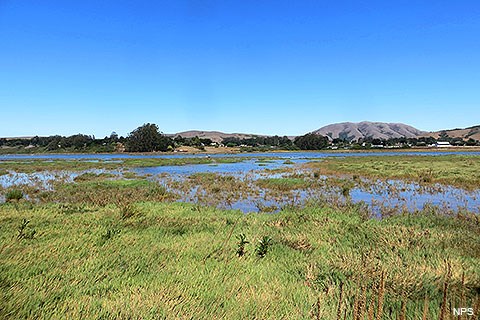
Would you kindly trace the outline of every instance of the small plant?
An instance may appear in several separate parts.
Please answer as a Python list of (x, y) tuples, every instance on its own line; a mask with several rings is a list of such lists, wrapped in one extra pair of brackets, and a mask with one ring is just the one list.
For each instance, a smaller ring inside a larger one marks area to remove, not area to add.
[(192, 211), (201, 212), (202, 212), (202, 206), (200, 204), (196, 203), (195, 203), (193, 207), (191, 209)]
[(23, 219), (19, 227), (18, 228), (17, 240), (24, 239), (32, 239), (35, 237), (36, 231), (37, 230), (33, 229), (29, 231), (27, 228), (30, 221), (26, 219)]
[(348, 197), (350, 196), (350, 186), (346, 185), (343, 185), (342, 188), (341, 192), (343, 196), (347, 198)]
[(12, 189), (14, 190), (9, 190), (5, 195), (5, 200), (6, 202), (17, 201), (21, 200), (23, 197), (23, 193), (22, 191), (17, 189)]
[(268, 250), (268, 249), (272, 244), (273, 242), (271, 238), (267, 236), (264, 236), (259, 242), (256, 248), (256, 252), (259, 257), (262, 258), (267, 254)]
[(119, 206), (121, 214), (121, 218), (123, 219), (127, 219), (131, 218), (135, 216), (139, 213), (137, 209), (133, 203), (120, 203)]
[(100, 240), (100, 244), (102, 244), (102, 245), (107, 241), (112, 238), (117, 234), (120, 233), (120, 230), (112, 229), (108, 229), (101, 235)]
[(431, 169), (424, 170), (418, 173), (419, 181), (425, 183), (430, 183), (433, 181), (434, 177), (434, 173), (432, 169), (430, 168)]
[(246, 235), (242, 233), (243, 234), (240, 234), (236, 237), (240, 240), (239, 241), (237, 245), (237, 249), (236, 253), (238, 257), (240, 257), (244, 256), (246, 252), (245, 247), (245, 245), (249, 243), (250, 242), (246, 240)]

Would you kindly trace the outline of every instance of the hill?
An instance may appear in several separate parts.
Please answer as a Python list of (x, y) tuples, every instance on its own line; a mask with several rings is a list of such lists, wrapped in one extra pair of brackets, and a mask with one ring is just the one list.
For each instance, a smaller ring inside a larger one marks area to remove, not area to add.
[(368, 137), (381, 139), (385, 139), (405, 137), (413, 138), (427, 135), (428, 133), (417, 129), (411, 126), (400, 123), (392, 123), (374, 122), (362, 121), (364, 122), (354, 123), (350, 122), (338, 123), (325, 126), (313, 132), (314, 133), (329, 137), (331, 139), (339, 138), (348, 140), (350, 141)]
[(452, 129), (448, 130), (444, 130), (433, 132), (428, 133), (427, 136), (431, 136), (435, 138), (439, 138), (440, 137), (442, 133), (444, 133), (448, 136), (454, 138), (461, 138), (465, 140), (472, 139), (476, 140), (480, 140), (480, 125), (476, 125), (478, 126), (474, 126), (462, 129), (460, 128)]
[(206, 138), (210, 139), (215, 142), (221, 142), (224, 138), (228, 138), (233, 137), (241, 139), (249, 138), (257, 136), (263, 136), (261, 135), (248, 134), (240, 133), (225, 133), (217, 131), (207, 131), (191, 130), (167, 135), (173, 137), (177, 136), (181, 136), (185, 138), (192, 138), (196, 136), (200, 138)]

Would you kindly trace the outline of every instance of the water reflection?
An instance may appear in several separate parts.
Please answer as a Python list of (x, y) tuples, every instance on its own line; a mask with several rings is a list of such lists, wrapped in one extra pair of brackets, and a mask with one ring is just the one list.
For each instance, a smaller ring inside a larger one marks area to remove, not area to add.
[[(182, 201), (201, 203), (224, 208), (238, 209), (244, 212), (260, 211), (275, 212), (286, 206), (301, 205), (307, 201), (323, 201), (338, 203), (349, 201), (355, 203), (364, 202), (374, 214), (389, 212), (413, 211), (432, 205), (440, 207), (447, 211), (467, 210), (476, 213), (480, 212), (480, 190), (468, 191), (450, 186), (436, 185), (426, 186), (399, 180), (387, 180), (389, 181), (345, 178), (347, 184), (352, 185), (346, 189), (338, 183), (339, 177), (315, 176), (310, 170), (297, 166), (307, 161), (304, 153), (298, 153), (297, 159), (293, 153), (288, 153), (290, 161), (286, 162), (285, 159), (264, 160), (253, 157), (247, 158), (243, 161), (232, 163), (223, 163), (133, 168), (129, 170), (111, 170), (95, 169), (78, 172), (59, 171), (51, 172), (19, 173), (13, 172), (0, 176), (0, 186), (4, 188), (27, 185), (46, 190), (52, 190), (52, 183), (56, 181), (73, 182), (76, 177), (85, 173), (110, 173), (121, 179), (127, 173), (132, 174), (156, 181), (166, 186), (169, 191), (177, 193)], [(197, 174), (216, 174), (220, 176), (230, 176), (236, 178), (231, 182), (239, 184), (237, 188), (230, 186), (228, 192), (220, 187), (210, 195), (201, 183), (190, 178)], [(259, 187), (256, 181), (260, 179), (282, 178), (283, 177), (299, 177), (308, 183), (305, 188), (277, 191)], [(310, 153), (310, 159), (315, 155), (321, 157), (322, 153)], [(293, 170), (283, 170), (288, 168)]]

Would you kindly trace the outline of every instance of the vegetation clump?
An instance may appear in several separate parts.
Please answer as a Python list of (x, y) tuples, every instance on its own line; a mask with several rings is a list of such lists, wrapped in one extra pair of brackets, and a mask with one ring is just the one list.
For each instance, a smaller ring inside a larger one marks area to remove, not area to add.
[(246, 253), (246, 251), (245, 246), (250, 242), (246, 240), (246, 235), (242, 233), (237, 236), (238, 240), (237, 248), (236, 253), (238, 257), (241, 257), (245, 255)]
[(258, 257), (263, 258), (265, 257), (267, 253), (269, 248), (273, 243), (272, 239), (268, 236), (263, 236), (259, 242), (256, 248), (256, 253)]
[(14, 189), (7, 191), (5, 195), (5, 201), (8, 202), (17, 201), (21, 200), (24, 196), (22, 191), (18, 189)]
[(23, 219), (17, 230), (18, 230), (17, 238), (18, 240), (25, 239), (34, 239), (36, 232), (36, 230), (34, 229), (28, 228), (30, 221), (26, 219)]
[(55, 190), (43, 192), (40, 199), (44, 202), (56, 202), (78, 204), (91, 204), (99, 206), (105, 206), (109, 204), (117, 205), (122, 210), (122, 216), (127, 217), (131, 215), (132, 209), (131, 204), (137, 201), (164, 201), (168, 199), (174, 199), (176, 196), (168, 192), (165, 187), (155, 182), (141, 179), (133, 180), (114, 180), (92, 181), (84, 181), (76, 183), (60, 183), (55, 185)]
[(116, 235), (120, 233), (120, 230), (111, 228), (107, 228), (104, 233), (102, 233), (100, 237), (99, 242), (100, 245), (104, 245), (105, 243)]
[(380, 157), (376, 156), (362, 157), (329, 158), (322, 161), (313, 161), (306, 164), (306, 168), (317, 170), (318, 174), (329, 175), (342, 175), (347, 174), (355, 176), (361, 176), (369, 178), (392, 179), (403, 179), (424, 184), (433, 184), (438, 183), (455, 186), (467, 189), (477, 189), (480, 185), (480, 161), (478, 161), (476, 156), (460, 155), (446, 155), (444, 156), (396, 156)]
[(105, 172), (100, 173), (90, 172), (86, 172), (74, 178), (75, 183), (76, 182), (89, 181), (100, 181), (108, 179), (112, 179), (116, 177), (114, 174)]
[(270, 178), (260, 179), (255, 182), (259, 187), (285, 191), (288, 190), (301, 189), (305, 189), (309, 187), (310, 183), (304, 179), (300, 178), (290, 178), (284, 177), (286, 178)]
[(167, 137), (160, 133), (157, 125), (148, 123), (139, 127), (130, 133), (127, 139), (127, 151), (132, 152), (144, 152), (165, 151), (169, 150), (169, 146), (173, 148), (173, 141), (171, 138)]
[(329, 142), (328, 143), (328, 138), (314, 133), (310, 133), (305, 135), (301, 136), (295, 138), (294, 143), (297, 147), (303, 150), (318, 150), (323, 149), (328, 146)]

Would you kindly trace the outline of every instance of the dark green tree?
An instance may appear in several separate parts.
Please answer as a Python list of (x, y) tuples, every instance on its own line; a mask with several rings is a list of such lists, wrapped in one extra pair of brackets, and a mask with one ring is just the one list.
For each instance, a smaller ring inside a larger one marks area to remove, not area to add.
[(167, 151), (169, 146), (173, 146), (174, 144), (172, 139), (161, 134), (157, 125), (148, 123), (139, 127), (130, 133), (127, 139), (127, 151), (132, 152), (144, 152), (163, 151)]
[(324, 148), (328, 146), (328, 138), (317, 134), (311, 133), (301, 136), (295, 138), (294, 143), (299, 149), (306, 150), (319, 150)]

